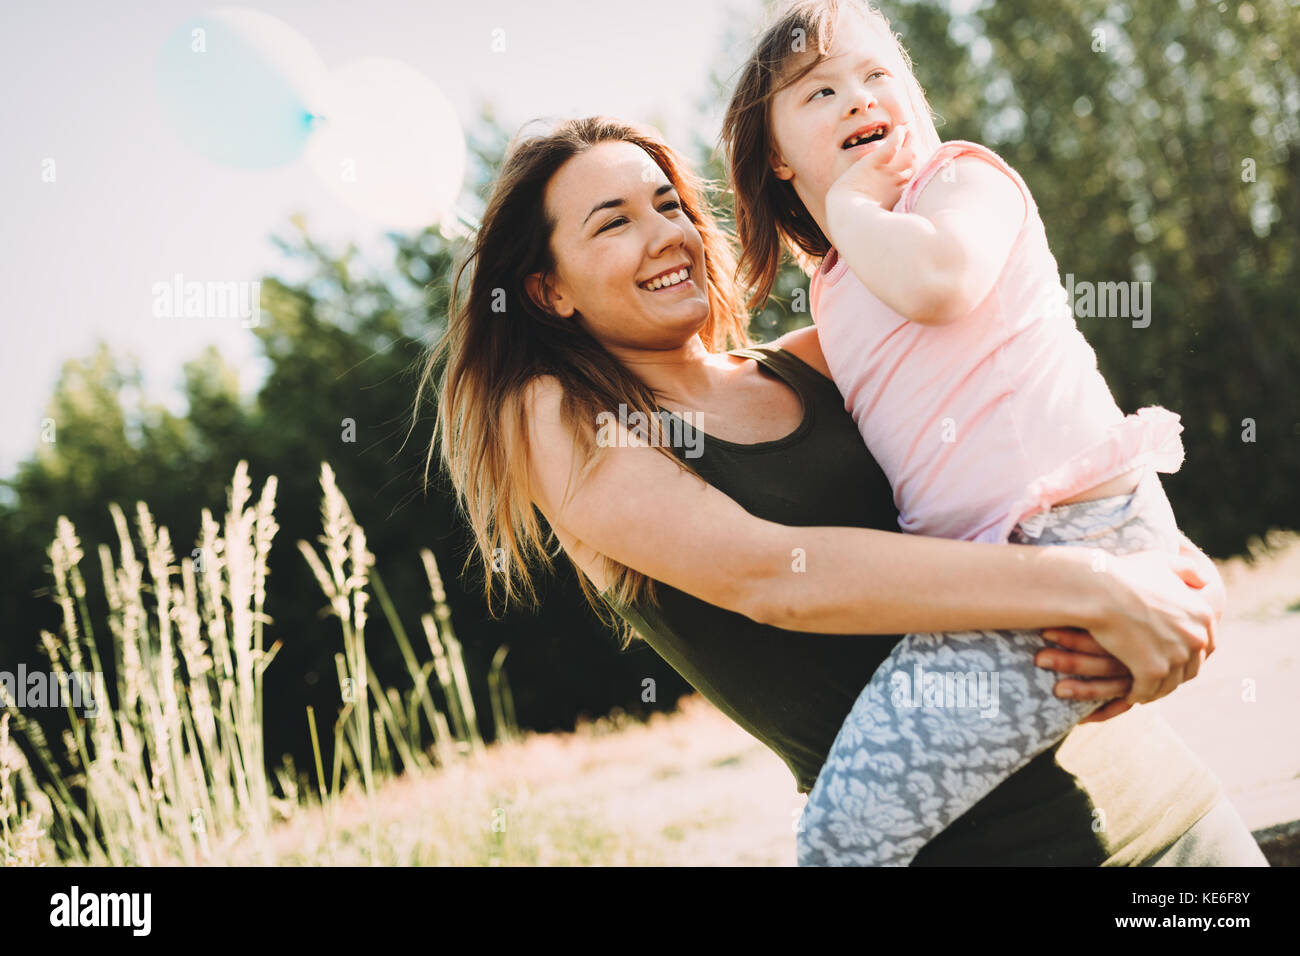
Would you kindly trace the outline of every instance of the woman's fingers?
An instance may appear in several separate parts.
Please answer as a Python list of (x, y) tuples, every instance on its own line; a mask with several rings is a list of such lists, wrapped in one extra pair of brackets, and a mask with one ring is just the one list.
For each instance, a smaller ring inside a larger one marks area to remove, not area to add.
[(1080, 721), (1080, 723), (1097, 722), (1106, 720), (1128, 711), (1133, 705), (1123, 699), (1113, 701), (1104, 705), (1087, 717)]
[(1085, 680), (1061, 679), (1055, 686), (1055, 691), (1058, 697), (1080, 700), (1093, 700), (1108, 701), (1117, 698), (1124, 698), (1128, 695), (1132, 681), (1128, 677), (1108, 679)]
[(1107, 654), (1090, 654), (1058, 649), (1047, 649), (1039, 652), (1035, 657), (1035, 664), (1042, 668), (1066, 674), (1088, 677), (1121, 677), (1131, 680), (1131, 674), (1121, 661)]
[(1217, 614), (1207, 604), (1197, 622), (1204, 631), (1203, 639), (1197, 638), (1192, 643), (1188, 660), (1180, 668), (1176, 667), (1170, 669), (1180, 677), (1170, 689), (1170, 691), (1179, 684), (1194, 679), (1199, 673), (1201, 667), (1213, 646), (1215, 629), (1217, 625)]
[(1061, 673), (1089, 677), (1120, 677), (1131, 679), (1130, 671), (1120, 660), (1109, 653), (1087, 632), (1079, 629), (1066, 628), (1062, 629), (1047, 629), (1042, 632), (1045, 639), (1064, 649), (1048, 648), (1036, 654), (1035, 662), (1038, 666)]
[(1042, 635), (1046, 640), (1072, 651), (1101, 656), (1113, 656), (1085, 630), (1070, 628), (1051, 628), (1042, 631)]
[[(1177, 683), (1177, 675), (1173, 676), (1172, 684), (1170, 670), (1147, 662), (1145, 666), (1137, 668), (1130, 667), (1133, 677), (1131, 688), (1126, 699), (1133, 704), (1150, 702), (1169, 692)], [(1168, 689), (1163, 686), (1169, 684)]]
[(1222, 577), (1213, 561), (1184, 534), (1180, 534), (1179, 555), (1183, 562), (1173, 568), (1188, 585), (1202, 590), (1212, 612), (1212, 623), (1206, 657), (1215, 651), (1215, 631), (1226, 609), (1226, 590)]
[(1217, 640), (1217, 634), (1222, 612), (1222, 608), (1215, 608), (1216, 612), (1211, 621), (1208, 631), (1208, 641), (1205, 653), (1205, 658), (1207, 658), (1215, 651)]
[(1176, 561), (1171, 562), (1171, 567), (1189, 586), (1199, 589), (1206, 586), (1208, 580), (1197, 562), (1189, 552), (1181, 551)]

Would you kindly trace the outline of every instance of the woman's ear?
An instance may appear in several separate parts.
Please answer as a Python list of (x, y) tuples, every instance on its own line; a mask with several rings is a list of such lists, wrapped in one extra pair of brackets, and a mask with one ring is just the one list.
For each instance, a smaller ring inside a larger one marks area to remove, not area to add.
[(529, 297), (539, 308), (548, 313), (552, 311), (547, 300), (544, 278), (540, 272), (525, 276), (524, 280), (525, 290)]
[(527, 275), (524, 280), (526, 292), (538, 307), (549, 314), (563, 318), (570, 318), (575, 310), (565, 296), (557, 292), (554, 281), (549, 275), (540, 272)]
[(777, 178), (786, 181), (792, 179), (794, 175), (793, 169), (787, 164), (774, 147), (769, 153), (769, 163)]

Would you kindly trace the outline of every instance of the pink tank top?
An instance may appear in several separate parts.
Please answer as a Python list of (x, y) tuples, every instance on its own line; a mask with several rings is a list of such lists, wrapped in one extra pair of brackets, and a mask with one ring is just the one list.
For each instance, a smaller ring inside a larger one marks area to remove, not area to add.
[(1095, 353), (1077, 328), (1035, 202), (1020, 176), (990, 149), (967, 141), (942, 144), (904, 191), (894, 211), (911, 212), (920, 190), (949, 162), (964, 154), (980, 157), (1008, 175), (1021, 190), (1028, 211), (1007, 260), (989, 295), (969, 314), (941, 327), (912, 323), (876, 299), (832, 248), (811, 281), (811, 308), (821, 347), (833, 378), (868, 447), (891, 482), (903, 532), (957, 539), (1004, 542), (1018, 522), (1033, 534), (1033, 517), (1060, 501), (1142, 465), (1175, 472), (1184, 460), (1179, 415), (1154, 406), (1125, 417), (1097, 368)]

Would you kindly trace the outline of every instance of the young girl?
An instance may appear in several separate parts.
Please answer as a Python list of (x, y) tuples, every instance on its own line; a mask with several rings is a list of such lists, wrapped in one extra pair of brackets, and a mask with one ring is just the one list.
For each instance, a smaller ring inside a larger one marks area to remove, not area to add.
[[(940, 142), (923, 94), (885, 19), (862, 4), (822, 0), (793, 5), (764, 35), (742, 74), (725, 122), (744, 275), (760, 304), (771, 289), (783, 241), (807, 269), (819, 261), (811, 286), (811, 308), (827, 365), (871, 452), (890, 479), (903, 531), (960, 539), (1097, 548), (1094, 568), (1105, 571), (1104, 553), (1177, 548), (1180, 535), (1155, 471), (1176, 471), (1183, 459), (1178, 415), (1156, 407), (1125, 417), (1097, 370), (1095, 355), (1076, 327), (1033, 199), (1020, 176), (993, 152), (972, 142)], [(1048, 645), (1037, 631), (907, 635), (876, 672), (843, 725), (800, 820), (799, 864), (907, 865), (921, 847), (1025, 763), (1057, 742), (1097, 705), (1056, 698), (1052, 675), (1034, 666), (1034, 655)], [(1105, 647), (1141, 680), (1159, 684), (1129, 647)]]

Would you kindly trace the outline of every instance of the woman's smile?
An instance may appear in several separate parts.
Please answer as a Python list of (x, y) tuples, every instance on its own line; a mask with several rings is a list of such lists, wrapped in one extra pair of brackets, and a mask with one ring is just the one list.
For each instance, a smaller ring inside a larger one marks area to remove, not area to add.
[(638, 287), (647, 292), (657, 294), (694, 289), (695, 285), (692, 278), (693, 267), (688, 263), (665, 270), (653, 276), (649, 279), (638, 283)]

